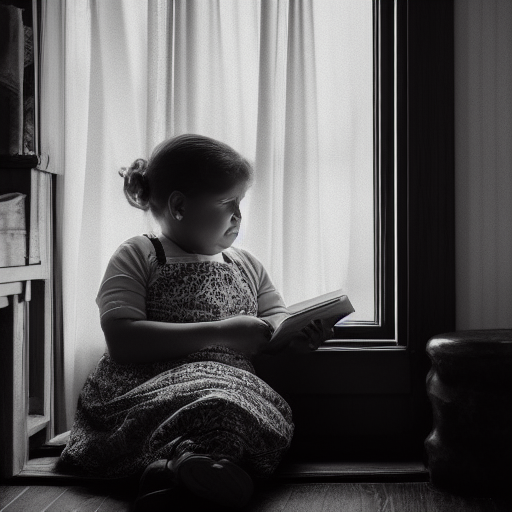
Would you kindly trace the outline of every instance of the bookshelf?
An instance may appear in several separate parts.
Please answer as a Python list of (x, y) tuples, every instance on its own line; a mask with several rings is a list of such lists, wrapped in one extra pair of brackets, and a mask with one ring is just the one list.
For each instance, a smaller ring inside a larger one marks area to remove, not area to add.
[[(0, 81), (0, 103), (6, 114), (0, 123), (0, 199), (4, 198), (0, 221), (0, 250), (4, 251), (0, 258), (0, 451), (0, 477), (7, 478), (20, 474), (28, 463), (31, 451), (53, 437), (53, 232), (53, 176), (45, 171), (39, 153), (38, 92), (38, 24), (39, 0), (0, 0), (0, 28), (11, 35), (8, 45), (3, 39)], [(14, 231), (8, 218), (12, 213), (5, 205), (15, 195), (23, 198), (24, 223), (21, 215)], [(12, 66), (16, 73), (6, 70), (6, 66)], [(25, 240), (18, 244), (22, 232)], [(15, 246), (12, 241), (14, 236), (18, 237)], [(12, 44), (19, 36), (19, 44)], [(17, 74), (23, 64), (22, 75)]]

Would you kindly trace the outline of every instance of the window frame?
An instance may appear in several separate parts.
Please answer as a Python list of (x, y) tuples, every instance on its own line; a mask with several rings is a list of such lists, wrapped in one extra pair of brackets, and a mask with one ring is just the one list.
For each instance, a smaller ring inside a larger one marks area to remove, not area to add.
[(404, 96), (396, 93), (396, 88), (406, 72), (406, 48), (396, 42), (398, 31), (406, 22), (403, 9), (396, 9), (397, 5), (391, 0), (373, 0), (373, 62), (374, 92), (373, 97), (374, 109), (374, 249), (375, 317), (373, 321), (350, 320), (350, 317), (335, 328), (335, 338), (327, 341), (325, 348), (362, 345), (393, 346), (400, 344), (399, 339), (404, 340), (397, 332), (397, 298), (396, 289), (401, 276), (397, 271), (397, 254), (395, 241), (403, 236), (403, 232), (398, 232), (396, 221), (398, 214), (396, 206), (397, 193), (395, 185), (400, 182), (403, 175), (402, 168), (398, 169), (396, 162), (396, 156), (399, 122), (397, 113), (404, 110)]

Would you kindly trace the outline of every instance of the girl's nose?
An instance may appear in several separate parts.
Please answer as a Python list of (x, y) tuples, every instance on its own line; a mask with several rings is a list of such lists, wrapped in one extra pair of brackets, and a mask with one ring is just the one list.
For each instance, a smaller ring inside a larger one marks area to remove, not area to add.
[(233, 213), (233, 217), (235, 217), (239, 220), (243, 219), (242, 218), (241, 212), (239, 206), (235, 206), (235, 211)]

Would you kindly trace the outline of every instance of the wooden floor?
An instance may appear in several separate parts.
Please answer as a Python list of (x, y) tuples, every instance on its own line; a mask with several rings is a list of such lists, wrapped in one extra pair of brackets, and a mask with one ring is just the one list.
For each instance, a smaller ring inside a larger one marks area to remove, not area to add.
[[(259, 489), (244, 512), (423, 512), (512, 512), (512, 502), (497, 498), (477, 498), (463, 497), (443, 492), (424, 482), (391, 483), (290, 483), (276, 482)], [(127, 489), (94, 485), (22, 485), (0, 485), (0, 512), (131, 512), (136, 486)]]

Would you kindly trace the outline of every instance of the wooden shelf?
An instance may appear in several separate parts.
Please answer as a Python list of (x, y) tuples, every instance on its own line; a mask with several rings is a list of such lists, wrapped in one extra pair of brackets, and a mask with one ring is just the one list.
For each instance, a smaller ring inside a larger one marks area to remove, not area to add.
[[(0, 267), (0, 336), (2, 343), (2, 351), (0, 357), (0, 478), (8, 478), (20, 473), (29, 457), (29, 453), (54, 436), (53, 425), (53, 278), (53, 261), (52, 257), (53, 239), (53, 176), (46, 172), (49, 156), (39, 154), (39, 69), (40, 0), (9, 0), (7, 4), (13, 4), (22, 11), (23, 27), (32, 27), (32, 47), (33, 62), (24, 68), (23, 92), (34, 97), (33, 119), (34, 135), (31, 141), (26, 141), (22, 145), (34, 153), (9, 155), (9, 145), (5, 142), (0, 155), (0, 194), (20, 193), (25, 195), (24, 208), (26, 238), (24, 248), (10, 247), (20, 259), (12, 260), (1, 260), (3, 264), (17, 262), (20, 266)], [(11, 128), (5, 127), (3, 134), (20, 133), (21, 127), (17, 121)], [(26, 33), (22, 30), (18, 39), (22, 42)], [(17, 49), (12, 57), (16, 59), (19, 53)], [(32, 121), (24, 122), (23, 126), (31, 125)]]
[(49, 279), (49, 273), (45, 265), (38, 264), (36, 265), (30, 265), (15, 267), (0, 267), (0, 283), (5, 283), (43, 279)]
[(0, 297), (6, 297), (12, 295), (21, 295), (23, 292), (23, 283), (18, 281), (19, 282), (12, 282), (4, 283), (0, 282)]
[(49, 423), (49, 419), (47, 416), (39, 415), (29, 415), (27, 418), (27, 432), (29, 437), (38, 432), (44, 429)]

